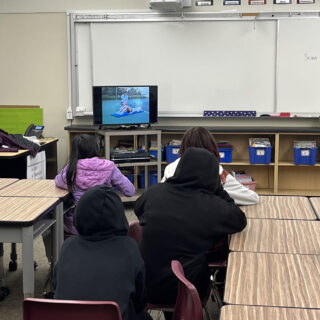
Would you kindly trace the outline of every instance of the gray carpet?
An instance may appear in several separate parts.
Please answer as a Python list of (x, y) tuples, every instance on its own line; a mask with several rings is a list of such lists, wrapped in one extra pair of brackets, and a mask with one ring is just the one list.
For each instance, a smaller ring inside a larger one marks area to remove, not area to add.
[[(21, 244), (17, 244), (18, 261), (18, 269), (13, 272), (8, 272), (8, 265), (10, 260), (11, 244), (4, 244), (4, 258), (5, 280), (4, 285), (8, 287), (11, 293), (2, 301), (0, 301), (0, 320), (22, 320), (22, 304), (23, 298), (22, 289), (21, 248)], [(42, 237), (38, 237), (34, 243), (34, 251), (35, 261), (37, 262), (38, 266), (35, 272), (35, 297), (43, 298), (42, 293), (44, 289), (44, 285), (48, 275), (49, 269), (49, 264), (46, 257)], [(207, 305), (211, 320), (218, 319), (219, 311), (215, 303), (213, 303), (210, 298)], [(137, 219), (130, 207), (126, 206), (126, 215), (129, 222)], [(162, 314), (158, 312), (153, 311), (151, 316), (155, 319), (163, 319)]]

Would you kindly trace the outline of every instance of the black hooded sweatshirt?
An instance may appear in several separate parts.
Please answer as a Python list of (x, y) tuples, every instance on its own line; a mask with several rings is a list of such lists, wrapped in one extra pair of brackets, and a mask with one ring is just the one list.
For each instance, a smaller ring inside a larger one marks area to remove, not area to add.
[(246, 217), (242, 211), (222, 188), (219, 173), (219, 163), (213, 154), (203, 148), (188, 148), (180, 160), (174, 176), (170, 178), (164, 183), (154, 185), (147, 189), (141, 197), (136, 201), (134, 210), (143, 228), (142, 239), (140, 247), (146, 268), (148, 302), (158, 304), (174, 304), (177, 296), (177, 282), (171, 270), (171, 260), (176, 259), (182, 263), (187, 279), (195, 285), (202, 299), (206, 297), (209, 287), (209, 272), (206, 254), (218, 241), (223, 236), (241, 231), (246, 225)]
[(136, 242), (131, 238), (127, 236), (128, 228), (128, 223), (124, 213), (123, 205), (117, 194), (108, 187), (100, 185), (92, 188), (83, 194), (76, 207), (74, 218), (74, 222), (79, 234), (66, 240), (62, 247), (59, 261), (55, 269), (54, 280), (55, 293), (54, 298), (59, 299), (98, 301), (114, 301), (118, 303), (122, 314), (122, 319), (144, 319), (146, 314), (144, 310), (146, 301), (145, 282), (145, 267)]

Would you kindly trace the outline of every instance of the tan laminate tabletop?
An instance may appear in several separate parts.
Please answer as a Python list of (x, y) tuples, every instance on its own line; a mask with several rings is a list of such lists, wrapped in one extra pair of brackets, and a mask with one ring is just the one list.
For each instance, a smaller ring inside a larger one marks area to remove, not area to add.
[(310, 200), (310, 201), (318, 218), (319, 220), (320, 218), (320, 197), (313, 197), (308, 199)]
[(226, 305), (222, 307), (220, 315), (220, 320), (255, 320), (253, 319), (262, 320), (316, 320), (320, 319), (320, 310), (316, 310), (296, 308), (286, 308), (268, 307), (250, 306), (230, 305)]
[(309, 254), (320, 254), (320, 221), (300, 220), (286, 220), (264, 219), (247, 219), (247, 227), (241, 232), (232, 235), (229, 247), (231, 251), (267, 252), (274, 253), (286, 253)]
[(0, 157), (11, 158), (20, 156), (24, 154), (26, 154), (30, 151), (29, 150), (23, 149), (18, 149), (18, 151), (16, 152), (0, 152)]
[(49, 197), (60, 198), (66, 196), (68, 193), (68, 191), (56, 187), (54, 179), (50, 180), (49, 179), (45, 180), (40, 180), (22, 179), (9, 186), (5, 188), (0, 190), (0, 197), (6, 196), (7, 197), (11, 196), (16, 197)]
[(224, 301), (228, 304), (234, 304), (264, 306), (291, 307), (320, 309), (320, 289), (319, 285), (320, 273), (320, 255), (277, 254), (265, 253), (237, 252), (233, 252), (229, 254), (224, 297)]
[(58, 201), (61, 201), (57, 198), (49, 198), (19, 197), (0, 197), (0, 224), (3, 222), (9, 223), (7, 222), (15, 223), (19, 222), (24, 223), (31, 222), (38, 218), (44, 212), (49, 209)]
[(316, 216), (309, 201), (307, 197), (295, 196), (260, 196), (259, 199), (260, 199), (258, 204), (250, 206), (241, 206), (241, 208), (245, 213), (247, 218), (274, 219), (291, 219), (312, 220), (316, 220)]
[(18, 179), (14, 178), (0, 178), (0, 189), (4, 188), (18, 181)]

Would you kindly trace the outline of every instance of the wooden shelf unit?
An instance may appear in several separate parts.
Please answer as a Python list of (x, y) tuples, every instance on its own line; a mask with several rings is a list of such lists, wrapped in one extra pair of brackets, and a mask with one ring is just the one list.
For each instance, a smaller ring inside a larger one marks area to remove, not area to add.
[[(273, 128), (269, 127), (265, 128), (253, 127), (249, 128), (239, 127), (206, 127), (214, 136), (217, 141), (227, 141), (234, 146), (232, 154), (232, 163), (221, 163), (224, 168), (228, 171), (232, 171), (244, 170), (256, 180), (257, 184), (256, 190), (258, 194), (269, 195), (291, 195), (314, 196), (320, 196), (320, 159), (319, 150), (317, 153), (317, 160), (315, 165), (295, 165), (293, 145), (294, 140), (314, 140), (320, 146), (320, 128), (291, 128), (287, 127), (279, 128)], [(269, 138), (272, 144), (271, 164), (251, 164), (249, 158), (249, 138), (264, 137)], [(188, 127), (159, 127), (156, 128), (161, 130), (161, 143), (163, 147), (172, 139), (181, 139)], [(80, 128), (70, 126), (65, 128), (69, 133), (70, 140), (75, 134), (86, 133), (96, 133), (99, 131), (92, 126), (83, 126)], [(160, 167), (164, 168), (167, 163), (166, 161), (156, 162), (155, 165), (158, 171), (158, 180)], [(154, 164), (148, 163), (134, 163), (130, 166), (144, 166), (149, 167)], [(114, 143), (113, 136), (110, 143)], [(135, 182), (137, 178), (135, 175)]]
[[(320, 128), (265, 128), (265, 130), (260, 128), (250, 128), (247, 132), (245, 128), (208, 128), (215, 138), (217, 142), (222, 141), (226, 141), (233, 145), (232, 158), (232, 163), (220, 163), (228, 171), (236, 171), (243, 170), (254, 178), (257, 183), (256, 190), (257, 194), (270, 195), (292, 195), (315, 196), (320, 196), (320, 159), (319, 152), (317, 152), (317, 161), (315, 165), (295, 165), (293, 144), (294, 140), (312, 140), (317, 141), (317, 145), (320, 145)], [(249, 158), (249, 138), (256, 138), (263, 137), (270, 139), (272, 146), (271, 164), (251, 164)], [(172, 139), (182, 139), (185, 130), (178, 130), (162, 128), (162, 145), (166, 144)]]
[[(158, 149), (158, 154), (161, 154), (161, 130), (144, 129), (122, 130), (99, 130), (99, 128), (95, 126), (81, 126), (75, 127), (71, 126), (65, 128), (69, 134), (69, 151), (70, 153), (72, 139), (77, 135), (82, 134), (95, 134), (99, 139), (102, 138), (104, 145), (104, 156), (106, 159), (110, 159), (110, 150), (118, 145), (119, 140), (125, 140), (131, 145), (133, 149), (138, 149), (142, 144), (148, 148), (150, 145), (150, 138), (156, 138)], [(152, 159), (146, 162), (141, 161), (137, 162), (132, 161), (123, 163), (118, 163), (116, 164), (118, 168), (125, 173), (126, 169), (132, 171), (134, 176), (134, 183), (136, 190), (135, 196), (131, 197), (126, 197), (119, 193), (119, 195), (124, 203), (134, 201), (142, 194), (144, 189), (138, 189), (138, 177), (140, 172), (144, 170), (145, 174), (144, 176), (145, 182), (145, 186), (149, 186), (149, 170), (154, 168), (157, 172), (157, 178), (159, 183), (161, 179), (161, 156), (156, 159)]]
[[(150, 140), (152, 137), (156, 138), (158, 150), (158, 155), (162, 154), (161, 153), (161, 130), (143, 129), (134, 129), (132, 130), (98, 130), (98, 134), (104, 138), (104, 145), (105, 155), (106, 159), (110, 159), (110, 150), (116, 147), (120, 139), (125, 139), (132, 142), (132, 146), (134, 150), (138, 149), (142, 145), (146, 146), (148, 149), (150, 145)], [(157, 178), (159, 183), (161, 179), (161, 156), (156, 159), (151, 159), (150, 162), (134, 162), (118, 163), (117, 166), (121, 168), (133, 168), (134, 180), (134, 184), (136, 189), (138, 190), (138, 176), (142, 167), (145, 174), (145, 186), (149, 186), (149, 167), (155, 167), (157, 172)], [(127, 199), (123, 197), (123, 202)]]

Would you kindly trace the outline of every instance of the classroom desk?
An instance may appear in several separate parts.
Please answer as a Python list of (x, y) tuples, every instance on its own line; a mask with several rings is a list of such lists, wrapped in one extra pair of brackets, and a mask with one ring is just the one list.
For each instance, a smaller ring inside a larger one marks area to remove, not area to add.
[(224, 301), (228, 304), (233, 304), (263, 306), (309, 308), (320, 309), (320, 292), (319, 288), (320, 270), (320, 255), (275, 254), (267, 253), (233, 252), (229, 254), (224, 297)]
[(12, 178), (0, 178), (0, 189), (4, 188), (8, 186), (13, 183), (18, 181), (18, 179)]
[(281, 320), (285, 319), (294, 320), (315, 320), (320, 319), (320, 310), (303, 309), (295, 308), (284, 308), (268, 307), (250, 306), (230, 305), (226, 305), (221, 308), (220, 320), (248, 320), (252, 319), (265, 320)]
[(245, 213), (247, 218), (268, 219), (285, 219), (312, 220), (316, 220), (316, 216), (312, 208), (308, 198), (299, 196), (259, 196), (259, 202), (257, 205), (249, 206), (241, 206), (241, 208)]
[(320, 197), (311, 197), (313, 198), (309, 198), (309, 199), (314, 210), (319, 220), (320, 218)]
[(21, 179), (13, 184), (9, 185), (5, 188), (0, 190), (0, 196), (13, 196), (36, 197), (55, 197), (62, 198), (70, 193), (66, 190), (55, 187), (55, 181), (52, 179), (39, 180), (25, 179)]
[[(16, 178), (23, 179), (27, 178), (27, 156), (31, 154), (29, 150), (20, 149), (16, 152), (0, 152), (0, 177), (5, 178)], [(44, 138), (39, 141), (43, 143), (40, 147), (39, 151), (45, 151), (46, 155), (46, 178), (53, 179), (57, 173), (57, 138)]]
[(63, 231), (63, 209), (61, 199), (52, 197), (50, 198), (24, 197), (0, 197), (0, 243), (22, 243), (23, 288), (24, 297), (34, 296), (34, 262), (33, 241), (45, 231), (53, 225), (53, 263), (57, 262), (61, 245), (60, 232)]
[(320, 254), (320, 225), (319, 221), (295, 220), (258, 219), (247, 219), (247, 227), (241, 232), (232, 235), (229, 247), (230, 251), (266, 252), (275, 253), (317, 254)]
[[(7, 186), (6, 188), (0, 189), (0, 197), (34, 197), (38, 198), (40, 197), (55, 198), (59, 198), (63, 200), (69, 195), (68, 191), (56, 187), (54, 179), (50, 180), (49, 179), (43, 180), (35, 180), (23, 179), (18, 181), (13, 184)], [(59, 232), (58, 236), (58, 247), (60, 251), (64, 238), (63, 221), (62, 226), (58, 231)]]

